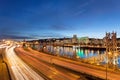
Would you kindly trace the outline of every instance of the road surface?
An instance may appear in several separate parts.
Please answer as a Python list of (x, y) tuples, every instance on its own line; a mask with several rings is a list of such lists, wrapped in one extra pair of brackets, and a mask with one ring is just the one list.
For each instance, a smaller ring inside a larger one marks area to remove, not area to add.
[[(29, 64), (36, 69), (37, 69), (37, 71), (41, 72), (52, 80), (81, 80), (81, 77), (71, 73), (63, 71), (61, 71), (57, 69), (51, 65), (47, 64), (49, 63), (46, 64), (45, 62), (41, 61), (36, 58), (35, 59), (35, 54), (32, 54), (25, 51), (20, 48), (14, 51), (17, 51), (17, 55), (21, 58), (27, 63)], [(30, 54), (32, 55), (29, 55)], [(29, 62), (31, 63), (28, 63)]]
[(34, 71), (27, 65), (18, 57), (14, 51), (15, 46), (11, 46), (13, 47), (6, 47), (6, 55), (5, 53), (6, 57), (6, 58), (8, 62), (7, 61), (11, 74), (13, 80), (44, 80), (44, 78), (43, 78)]
[[(62, 59), (58, 57), (49, 55), (39, 52), (32, 50), (29, 49), (30, 52), (35, 55), (35, 57), (47, 62), (55, 64), (61, 66), (74, 70), (80, 72), (95, 76), (103, 79), (106, 79), (106, 71), (104, 70), (100, 70), (95, 68), (89, 67), (90, 65), (89, 64), (85, 64), (85, 66), (83, 65), (77, 64), (80, 62), (76, 62), (71, 60), (66, 59)], [(117, 73), (109, 71), (107, 73), (107, 79), (114, 80), (120, 80), (120, 73)]]

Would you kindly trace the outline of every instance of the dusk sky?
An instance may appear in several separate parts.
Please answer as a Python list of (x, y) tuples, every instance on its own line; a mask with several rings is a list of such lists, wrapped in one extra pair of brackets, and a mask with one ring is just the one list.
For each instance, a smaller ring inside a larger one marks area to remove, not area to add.
[(117, 37), (120, 37), (120, 0), (0, 0), (0, 37), (1, 39), (4, 38), (29, 39), (34, 39), (55, 37), (72, 37), (73, 34), (75, 34), (79, 37), (82, 37), (87, 36), (93, 38), (102, 38), (104, 37), (106, 32), (110, 32), (115, 31), (117, 32)]

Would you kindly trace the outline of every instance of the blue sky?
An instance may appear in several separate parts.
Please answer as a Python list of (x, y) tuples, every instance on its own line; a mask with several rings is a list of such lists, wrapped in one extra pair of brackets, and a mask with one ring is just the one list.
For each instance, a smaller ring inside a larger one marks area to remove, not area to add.
[(0, 38), (13, 38), (22, 39), (27, 38), (25, 39), (33, 38), (37, 39), (41, 38), (58, 37), (72, 37), (73, 34), (77, 34), (79, 38), (80, 37), (87, 36), (89, 37), (102, 38), (105, 36), (105, 32), (110, 32), (115, 31), (117, 32), (117, 36), (120, 37), (120, 0), (0, 0)]

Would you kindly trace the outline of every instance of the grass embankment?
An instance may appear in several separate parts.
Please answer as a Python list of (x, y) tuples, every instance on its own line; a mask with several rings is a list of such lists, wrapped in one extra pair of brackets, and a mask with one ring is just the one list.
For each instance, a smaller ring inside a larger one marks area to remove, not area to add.
[(3, 49), (0, 49), (0, 80), (10, 80), (10, 79), (7, 66), (5, 62), (3, 60), (3, 56), (1, 55), (5, 52), (4, 51)]

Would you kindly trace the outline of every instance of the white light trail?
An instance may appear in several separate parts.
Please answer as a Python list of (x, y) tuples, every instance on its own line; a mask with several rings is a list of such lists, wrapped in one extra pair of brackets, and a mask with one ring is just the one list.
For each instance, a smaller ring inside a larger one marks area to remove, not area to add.
[(8, 48), (10, 47), (6, 47), (6, 57), (8, 61), (8, 63), (12, 72), (13, 76), (14, 76), (15, 80), (44, 80), (44, 78), (43, 78), (34, 71), (27, 65), (18, 57), (14, 51), (15, 46), (12, 47)]

